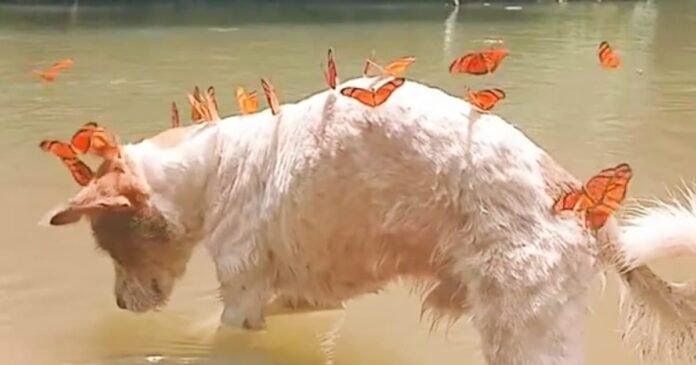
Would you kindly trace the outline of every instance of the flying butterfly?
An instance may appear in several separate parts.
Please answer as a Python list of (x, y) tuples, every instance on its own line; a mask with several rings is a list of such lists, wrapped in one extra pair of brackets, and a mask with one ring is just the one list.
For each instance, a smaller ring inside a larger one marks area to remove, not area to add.
[(556, 213), (563, 211), (574, 211), (583, 213), (585, 217), (585, 222), (586, 226), (594, 230), (600, 229), (606, 222), (609, 217), (619, 209), (626, 196), (628, 185), (633, 175), (632, 169), (627, 163), (622, 163), (614, 167), (604, 169), (589, 179), (581, 189), (564, 194), (556, 200), (552, 209)]
[(236, 91), (236, 97), (241, 114), (251, 114), (257, 111), (259, 106), (256, 91), (252, 91), (247, 93), (243, 87), (238, 87)]
[(45, 70), (33, 70), (32, 72), (37, 75), (45, 82), (50, 82), (54, 81), (61, 72), (70, 68), (73, 66), (74, 62), (71, 58), (68, 58), (57, 61)]
[(380, 86), (377, 90), (366, 89), (355, 87), (346, 87), (340, 90), (342, 95), (350, 97), (358, 101), (367, 106), (374, 107), (378, 106), (386, 102), (396, 89), (402, 86), (405, 82), (405, 78), (395, 78)]
[(265, 79), (261, 77), (261, 82), (264, 93), (268, 104), (270, 108), (273, 115), (276, 115), (280, 113), (280, 107), (275, 90), (272, 84)]
[(495, 72), (502, 62), (508, 55), (510, 53), (506, 48), (487, 48), (480, 51), (469, 53), (463, 56), (457, 58), (452, 61), (449, 67), (449, 73), (464, 73), (474, 75), (484, 75)]
[(494, 108), (497, 103), (501, 100), (505, 99), (506, 95), (502, 89), (496, 88), (491, 89), (486, 89), (478, 91), (473, 91), (468, 88), (466, 97), (469, 102), (476, 108), (480, 111), (488, 111)]
[(607, 41), (601, 41), (598, 47), (598, 56), (601, 67), (606, 68), (619, 68), (621, 65), (621, 61), (618, 55), (609, 44)]

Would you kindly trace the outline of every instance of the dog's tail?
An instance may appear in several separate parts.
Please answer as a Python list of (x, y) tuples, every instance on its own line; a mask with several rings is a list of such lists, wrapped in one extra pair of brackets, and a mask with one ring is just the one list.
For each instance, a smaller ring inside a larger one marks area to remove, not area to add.
[(696, 283), (674, 283), (663, 280), (650, 269), (646, 264), (659, 258), (668, 258), (689, 254), (696, 254), (696, 197), (692, 190), (687, 189), (682, 197), (673, 197), (666, 202), (654, 201), (650, 204), (640, 204), (631, 218), (626, 219), (620, 227), (613, 222), (597, 236), (603, 244), (603, 256), (609, 260), (618, 271), (621, 284), (621, 307), (623, 318), (623, 339), (629, 343), (636, 346), (643, 358), (663, 361), (691, 361), (696, 363)]

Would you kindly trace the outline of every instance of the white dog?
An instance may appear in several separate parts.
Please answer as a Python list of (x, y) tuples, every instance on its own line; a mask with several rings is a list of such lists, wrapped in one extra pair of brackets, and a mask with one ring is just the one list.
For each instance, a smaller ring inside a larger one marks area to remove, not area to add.
[[(384, 104), (373, 109), (330, 89), (293, 104), (285, 104), (277, 117), (268, 110), (252, 115), (230, 117), (218, 122), (168, 130), (142, 142), (122, 146), (122, 157), (105, 160), (91, 183), (46, 218), (54, 225), (73, 223), (87, 216), (97, 242), (113, 259), (116, 273), (115, 294), (118, 307), (139, 313), (166, 305), (176, 280), (183, 274), (195, 244), (204, 243), (216, 266), (224, 308), (221, 321), (230, 326), (257, 329), (264, 327), (264, 312), (269, 303), (308, 308), (334, 307), (351, 298), (377, 290), (397, 278), (411, 279), (424, 290), (423, 308), (436, 320), (470, 316), (481, 337), (483, 354), (490, 365), (575, 365), (583, 363), (581, 320), (586, 307), (590, 282), (603, 269), (615, 268), (627, 292), (622, 299), (627, 317), (626, 334), (641, 343), (644, 355), (695, 356), (696, 290), (663, 281), (643, 264), (659, 256), (672, 256), (696, 247), (696, 206), (665, 205), (648, 209), (622, 229), (613, 218), (594, 237), (575, 214), (553, 214), (551, 208), (558, 195), (580, 187), (580, 183), (516, 128), (495, 115), (477, 113), (463, 100), (409, 80)], [(368, 86), (375, 80), (361, 77), (339, 86)]]

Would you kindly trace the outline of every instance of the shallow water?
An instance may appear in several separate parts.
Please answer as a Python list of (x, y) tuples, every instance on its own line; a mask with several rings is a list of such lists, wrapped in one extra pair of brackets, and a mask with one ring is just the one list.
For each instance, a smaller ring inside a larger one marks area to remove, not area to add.
[[(6, 364), (322, 364), (318, 336), (332, 328), (340, 316), (333, 312), (270, 318), (268, 331), (259, 334), (215, 333), (220, 308), (215, 295), (216, 281), (204, 252), (198, 252), (165, 311), (140, 316), (117, 310), (112, 294), (112, 270), (109, 257), (97, 252), (85, 224), (51, 230), (35, 224), (46, 211), (77, 190), (59, 161), (39, 151), (36, 145), (41, 138), (67, 138), (76, 127), (89, 120), (100, 121), (131, 141), (168, 127), (170, 101), (185, 105), (185, 94), (194, 85), (215, 85), (223, 114), (237, 113), (232, 91), (239, 85), (259, 90), (258, 77), (267, 76), (274, 82), (282, 101), (294, 101), (324, 88), (319, 66), (329, 45), (335, 48), (342, 78), (360, 74), (361, 62), (374, 48), (380, 61), (412, 53), (419, 58), (407, 75), (461, 96), (465, 87), (504, 87), (508, 97), (495, 110), (521, 128), (578, 177), (585, 177), (601, 168), (628, 160), (635, 168), (630, 197), (663, 196), (683, 179), (696, 181), (696, 70), (696, 1), (660, 1), (522, 5), (520, 9), (504, 5), (464, 6), (457, 12), (443, 5), (313, 6), (307, 8), (203, 6), (177, 7), (162, 5), (132, 10), (117, 7), (37, 8), (0, 7), (0, 102), (2, 133), (0, 137), (0, 226), (4, 237), (0, 251), (0, 355)], [(418, 300), (396, 285), (385, 293), (351, 301), (335, 355), (337, 364), (482, 364), (475, 332), (462, 320), (448, 332), (440, 331), (429, 336), (427, 324), (418, 322)], [(604, 294), (596, 285), (587, 324), (588, 364), (634, 364), (637, 358), (618, 340), (617, 289), (611, 280)], [(448, 75), (446, 67), (456, 55), (501, 39), (512, 52), (495, 75), (478, 78)], [(70, 56), (76, 64), (51, 85), (43, 85), (29, 71)], [(598, 68), (595, 49), (600, 40), (609, 40), (623, 57), (625, 68), (611, 71)], [(692, 262), (684, 261), (657, 264), (658, 270), (673, 279), (696, 277)]]

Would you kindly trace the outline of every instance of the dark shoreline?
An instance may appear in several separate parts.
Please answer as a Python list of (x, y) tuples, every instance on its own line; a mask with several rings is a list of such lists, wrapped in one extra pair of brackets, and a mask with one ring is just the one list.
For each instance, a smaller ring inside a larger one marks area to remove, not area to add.
[[(439, 4), (451, 4), (453, 0), (0, 0), (0, 5), (39, 6), (58, 6), (71, 7), (77, 2), (80, 7), (113, 6), (144, 6), (152, 4), (165, 4), (179, 6), (224, 5), (233, 5), (237, 4), (246, 6), (270, 4), (286, 5), (305, 4), (312, 4), (316, 5), (325, 4), (341, 4), (345, 5), (354, 4), (362, 4), (366, 5), (373, 4), (424, 4), (428, 5)], [(458, 0), (463, 5), (470, 4), (474, 5), (488, 3), (492, 4), (509, 3), (556, 3), (558, 0)], [(646, 0), (602, 0), (606, 2), (640, 2)], [(567, 2), (597, 2), (597, 0), (563, 0)]]

